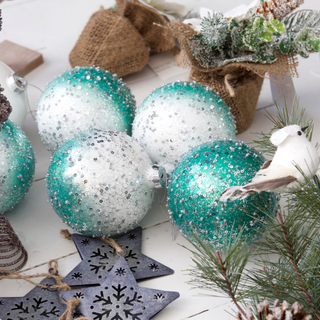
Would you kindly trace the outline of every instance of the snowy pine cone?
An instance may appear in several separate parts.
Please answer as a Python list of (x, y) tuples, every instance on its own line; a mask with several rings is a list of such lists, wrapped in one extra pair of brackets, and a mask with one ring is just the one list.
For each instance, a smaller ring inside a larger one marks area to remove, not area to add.
[(0, 87), (0, 130), (1, 128), (1, 124), (2, 124), (7, 121), (10, 114), (12, 110), (12, 108), (9, 102), (5, 96), (1, 93), (4, 89)]
[[(257, 304), (258, 320), (281, 320), (288, 319), (292, 320), (296, 319), (303, 320), (312, 320), (311, 315), (304, 311), (303, 306), (296, 302), (292, 304), (291, 309), (288, 302), (284, 301), (281, 306), (278, 299), (274, 301), (273, 312), (269, 306), (269, 302), (266, 300), (261, 303)], [(246, 311), (246, 315), (245, 320), (252, 320), (256, 319), (253, 314), (253, 313), (250, 307), (247, 307)], [(238, 320), (243, 320), (243, 317), (239, 311), (238, 316)]]
[(300, 5), (304, 3), (304, 0), (266, 0), (257, 7), (256, 14), (262, 14), (267, 20), (270, 13), (271, 14), (273, 15), (275, 19), (280, 20), (283, 18)]

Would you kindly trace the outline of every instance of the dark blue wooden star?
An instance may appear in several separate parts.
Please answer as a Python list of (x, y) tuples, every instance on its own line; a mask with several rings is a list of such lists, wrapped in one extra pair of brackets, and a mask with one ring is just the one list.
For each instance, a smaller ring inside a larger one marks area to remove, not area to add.
[(158, 313), (170, 303), (179, 297), (179, 292), (164, 291), (139, 287), (124, 257), (120, 257), (108, 275), (106, 279), (102, 282), (100, 286), (85, 288), (62, 292), (61, 297), (66, 301), (77, 297), (80, 301), (78, 308), (83, 315), (91, 319), (100, 320), (106, 319), (123, 320), (148, 320)]
[[(115, 249), (102, 240), (77, 234), (72, 234), (72, 237), (82, 260), (63, 280), (71, 286), (83, 286), (96, 285), (102, 283), (118, 259), (119, 257)], [(115, 239), (117, 243), (125, 252), (125, 258), (135, 278), (139, 280), (173, 274), (173, 270), (146, 256), (141, 253), (142, 228), (138, 227), (130, 232)]]
[[(0, 319), (3, 320), (57, 320), (62, 315), (66, 308), (66, 305), (60, 302), (59, 298), (58, 291), (54, 290), (54, 291), (42, 288), (37, 286), (23, 297), (0, 297)], [(53, 278), (47, 278), (41, 281), (41, 285), (50, 286), (57, 284)]]

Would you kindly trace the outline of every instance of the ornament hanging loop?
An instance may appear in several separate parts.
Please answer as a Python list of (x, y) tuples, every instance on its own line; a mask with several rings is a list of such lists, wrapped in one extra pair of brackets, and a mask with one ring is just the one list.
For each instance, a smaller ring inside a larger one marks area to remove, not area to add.
[(48, 272), (53, 275), (58, 275), (58, 271), (57, 269), (54, 273), (54, 268), (49, 268)]
[(54, 275), (58, 275), (58, 261), (55, 259), (53, 259), (48, 262), (49, 269), (49, 273)]
[(11, 87), (14, 92), (20, 94), (26, 91), (28, 84), (27, 80), (22, 76), (16, 73), (13, 74), (8, 76), (7, 80), (7, 84)]

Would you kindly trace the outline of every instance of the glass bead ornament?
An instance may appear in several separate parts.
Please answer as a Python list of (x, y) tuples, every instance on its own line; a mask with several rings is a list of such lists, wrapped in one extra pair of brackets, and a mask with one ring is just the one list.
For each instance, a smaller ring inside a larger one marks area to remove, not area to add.
[(41, 96), (38, 104), (37, 117), (37, 122), (40, 135), (47, 148), (54, 153), (61, 144), (72, 137), (76, 134), (93, 129), (108, 130), (131, 133), (135, 107), (135, 100), (129, 88), (115, 75), (98, 67), (77, 67), (64, 72), (49, 83)]
[(234, 139), (236, 131), (234, 117), (231, 113), (230, 109), (217, 93), (210, 88), (195, 82), (189, 82), (185, 81), (166, 84), (150, 93), (148, 97), (144, 100), (137, 110), (133, 125), (133, 131), (132, 135), (136, 140), (140, 142), (154, 162), (163, 165), (170, 172), (185, 153), (194, 147), (210, 140), (227, 139)]
[(264, 157), (252, 148), (239, 141), (227, 140), (221, 141), (208, 142), (193, 149), (185, 155), (171, 175), (168, 187), (168, 204), (170, 216), (182, 234), (186, 236), (190, 241), (194, 240), (194, 233), (204, 240), (209, 242), (213, 245), (223, 247), (230, 236), (238, 236), (240, 229), (243, 237), (248, 237), (248, 243), (256, 238), (256, 234), (261, 228), (260, 222), (268, 215), (276, 214), (278, 208), (279, 194), (266, 192), (256, 193), (243, 200), (239, 200), (224, 202), (220, 201), (220, 196), (225, 189), (231, 186), (243, 185), (249, 182), (264, 163)]
[(161, 167), (154, 166), (147, 154), (138, 143), (125, 133), (99, 130), (94, 130), (76, 136), (62, 144), (52, 158), (47, 175), (47, 189), (49, 200), (54, 210), (62, 220), (71, 228), (87, 236), (109, 237), (126, 232), (135, 228), (148, 211), (153, 201), (155, 187), (165, 186), (166, 180), (166, 174)]

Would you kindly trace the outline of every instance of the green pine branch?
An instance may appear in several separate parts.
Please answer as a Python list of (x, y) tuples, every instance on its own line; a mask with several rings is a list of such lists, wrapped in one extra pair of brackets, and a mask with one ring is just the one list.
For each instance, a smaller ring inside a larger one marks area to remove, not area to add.
[[(258, 251), (268, 254), (265, 256), (261, 255), (256, 264), (261, 268), (258, 270), (252, 270), (245, 275), (249, 280), (251, 289), (245, 293), (247, 299), (252, 300), (258, 297), (269, 299), (273, 299), (286, 300), (291, 304), (297, 301), (305, 306), (305, 310), (320, 320), (320, 299), (319, 295), (320, 285), (320, 248), (318, 236), (319, 232), (319, 228), (311, 228), (302, 218), (297, 223), (295, 214), (286, 213), (286, 215), (279, 212), (276, 218), (272, 219), (268, 224), (265, 234), (265, 241), (258, 244)], [(270, 256), (275, 253), (278, 257), (277, 261), (271, 261)]]
[[(238, 288), (243, 285), (243, 278), (244, 270), (252, 254), (253, 250), (248, 250), (246, 238), (243, 235), (243, 230), (242, 229), (234, 239), (232, 230), (226, 237), (226, 241), (223, 250), (221, 247), (213, 246), (209, 241), (203, 240), (193, 233), (193, 241), (189, 241), (192, 245), (194, 250), (184, 247), (193, 254), (193, 261), (196, 266), (192, 269), (187, 270), (192, 278), (188, 283), (194, 287), (201, 289), (208, 289), (219, 293), (230, 298), (236, 306), (239, 313), (243, 315), (246, 320), (247, 317), (243, 307), (245, 305), (245, 301), (241, 297), (241, 293)], [(217, 229), (217, 237), (219, 237), (219, 233)]]
[(304, 183), (299, 188), (295, 188), (290, 191), (291, 198), (288, 204), (288, 210), (295, 214), (295, 219), (307, 221), (308, 225), (313, 228), (320, 228), (320, 220), (319, 216), (320, 208), (320, 180), (318, 175), (316, 175), (312, 178), (308, 178), (303, 172), (301, 172), (304, 176)]
[(254, 148), (266, 155), (273, 156), (276, 150), (276, 146), (275, 146), (270, 142), (270, 138), (273, 133), (278, 130), (286, 126), (296, 124), (302, 127), (308, 126), (305, 132), (305, 134), (311, 142), (314, 128), (314, 124), (312, 119), (307, 119), (306, 114), (306, 109), (299, 110), (299, 101), (296, 99), (290, 113), (286, 105), (282, 108), (275, 102), (277, 113), (276, 117), (273, 117), (266, 109), (266, 116), (273, 125), (269, 133), (259, 132), (261, 133), (254, 133), (257, 135), (258, 139), (253, 140), (252, 143)]

